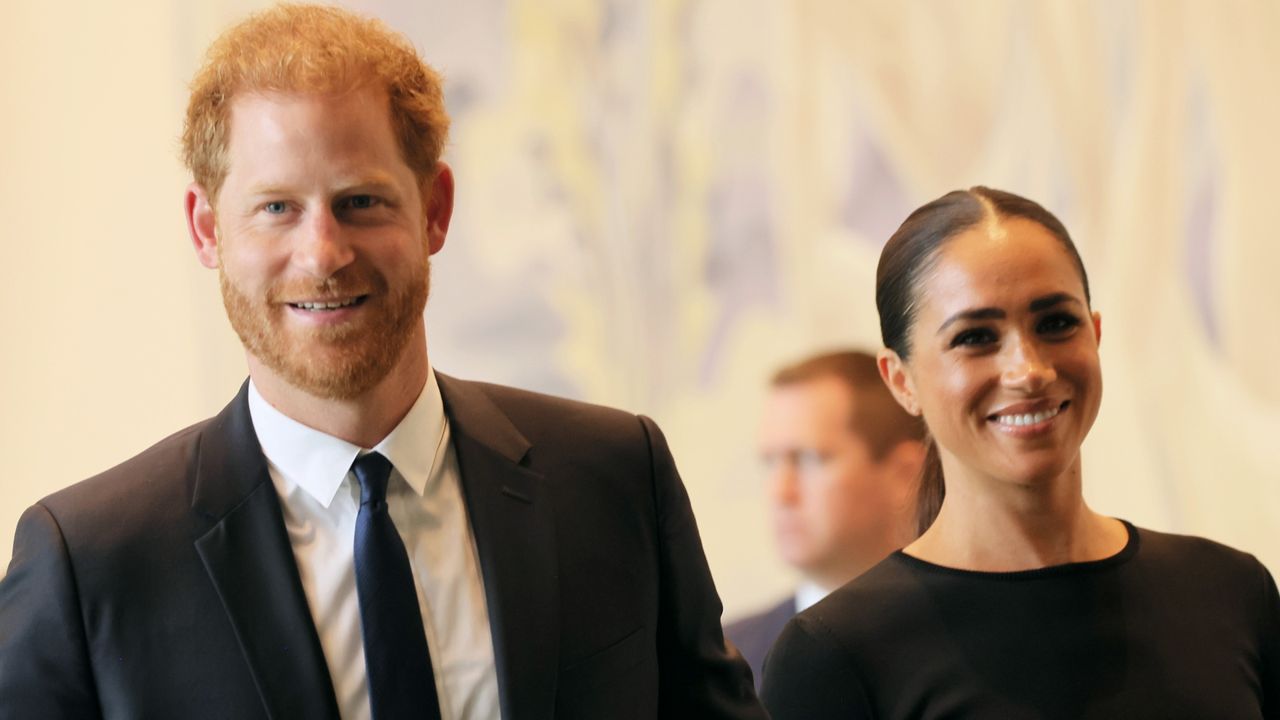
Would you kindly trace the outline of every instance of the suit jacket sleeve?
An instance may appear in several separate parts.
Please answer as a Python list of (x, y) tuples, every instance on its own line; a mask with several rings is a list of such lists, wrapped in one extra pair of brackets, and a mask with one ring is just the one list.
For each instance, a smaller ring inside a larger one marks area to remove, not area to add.
[(1261, 625), (1261, 688), (1263, 717), (1269, 720), (1280, 720), (1280, 592), (1275, 581), (1266, 568), (1258, 564), (1262, 578), (1263, 596)]
[(726, 647), (720, 621), (722, 606), (713, 584), (688, 497), (663, 436), (651, 419), (640, 418), (649, 439), (659, 536), (660, 605), (657, 636), (659, 659), (659, 717), (740, 718), (766, 718), (755, 695), (749, 667), (739, 653)]
[(774, 720), (806, 720), (814, 718), (870, 719), (873, 713), (856, 671), (834, 640), (828, 636), (820, 624), (802, 617), (797, 617), (788, 623), (766, 658), (761, 698)]
[(28, 509), (19, 520), (9, 572), (0, 582), (0, 718), (88, 718), (101, 716), (93, 679), (73, 568), (57, 522), (44, 506), (38, 504)]

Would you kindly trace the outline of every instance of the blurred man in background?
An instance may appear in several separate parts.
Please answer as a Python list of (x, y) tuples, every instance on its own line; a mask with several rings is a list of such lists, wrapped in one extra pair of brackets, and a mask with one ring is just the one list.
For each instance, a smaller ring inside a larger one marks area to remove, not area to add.
[(728, 625), (726, 635), (750, 662), (758, 686), (765, 655), (788, 620), (915, 538), (915, 504), (918, 476), (925, 453), (922, 424), (899, 407), (879, 377), (874, 355), (850, 351), (817, 355), (778, 371), (772, 380), (760, 437), (760, 451), (768, 472), (768, 492), (777, 544), (783, 559), (804, 576), (794, 594), (772, 608)]

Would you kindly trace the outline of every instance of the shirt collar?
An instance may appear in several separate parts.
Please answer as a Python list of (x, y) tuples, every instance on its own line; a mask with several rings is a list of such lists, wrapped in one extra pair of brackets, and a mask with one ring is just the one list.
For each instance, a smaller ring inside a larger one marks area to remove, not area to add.
[[(279, 411), (264, 399), (250, 379), (248, 398), (251, 419), (262, 450), (271, 467), (285, 484), (285, 492), (299, 486), (327, 509), (346, 477), (355, 458), (365, 450), (358, 446), (305, 425)], [(444, 449), (447, 426), (438, 384), (433, 371), (429, 369), (427, 381), (420, 395), (400, 423), (372, 450), (381, 453), (390, 460), (394, 468), (416, 494), (422, 495)]]
[(797, 613), (804, 611), (824, 598), (830, 591), (811, 581), (803, 581), (797, 588), (795, 596), (796, 609)]

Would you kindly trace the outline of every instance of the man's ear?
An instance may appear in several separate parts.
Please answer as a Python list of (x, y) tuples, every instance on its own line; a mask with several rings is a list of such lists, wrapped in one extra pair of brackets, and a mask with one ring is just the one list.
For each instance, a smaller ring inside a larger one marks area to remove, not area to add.
[(425, 211), (426, 232), (430, 254), (434, 255), (441, 250), (444, 244), (452, 215), (454, 200), (454, 179), (450, 167), (443, 162), (438, 162), (436, 172), (429, 182), (429, 186), (423, 189), (423, 193), (427, 200)]
[(214, 269), (219, 267), (217, 228), (215, 212), (207, 192), (197, 183), (193, 182), (187, 187), (184, 203), (185, 214), (190, 237), (200, 263), (207, 268)]
[(916, 390), (908, 367), (894, 350), (887, 348), (882, 348), (877, 355), (877, 363), (882, 379), (898, 403), (910, 414), (918, 417), (921, 413), (919, 404), (916, 398)]
[(1092, 314), (1092, 320), (1095, 333), (1095, 344), (1100, 345), (1102, 335), (1101, 328), (1102, 321), (1100, 312), (1094, 311)]

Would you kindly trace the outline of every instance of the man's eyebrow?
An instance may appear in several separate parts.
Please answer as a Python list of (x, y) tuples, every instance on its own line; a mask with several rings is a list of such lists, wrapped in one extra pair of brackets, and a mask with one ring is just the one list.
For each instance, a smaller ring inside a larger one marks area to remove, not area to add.
[(350, 193), (354, 190), (367, 189), (376, 189), (393, 188), (395, 185), (395, 180), (391, 176), (379, 173), (357, 176), (350, 178), (338, 184), (338, 194)]
[[(336, 184), (334, 192), (335, 195), (345, 195), (370, 190), (385, 191), (389, 189), (394, 189), (396, 184), (393, 178), (384, 174), (372, 174), (367, 176), (356, 176)], [(248, 190), (248, 196), (257, 197), (275, 195), (288, 195), (294, 192), (289, 186), (277, 184), (263, 184), (252, 186)]]
[(1055, 293), (1043, 297), (1032, 300), (1028, 307), (1031, 312), (1038, 312), (1063, 303), (1073, 303), (1083, 306), (1083, 303), (1077, 298), (1067, 293)]
[(1005, 311), (998, 308), (989, 307), (961, 311), (947, 318), (938, 329), (937, 334), (943, 333), (948, 327), (956, 322), (963, 320), (975, 320), (1002, 319), (1006, 317)]
[(286, 187), (278, 185), (258, 185), (250, 187), (247, 194), (251, 197), (257, 197), (271, 195), (283, 195), (289, 192)]

